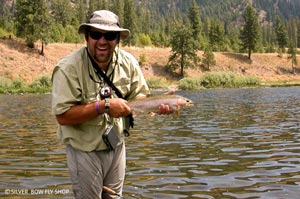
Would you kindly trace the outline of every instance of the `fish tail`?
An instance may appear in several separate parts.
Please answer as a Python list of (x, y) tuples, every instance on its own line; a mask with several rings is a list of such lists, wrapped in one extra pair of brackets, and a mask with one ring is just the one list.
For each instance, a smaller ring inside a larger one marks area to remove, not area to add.
[(180, 115), (180, 105), (176, 105), (175, 113), (178, 118)]

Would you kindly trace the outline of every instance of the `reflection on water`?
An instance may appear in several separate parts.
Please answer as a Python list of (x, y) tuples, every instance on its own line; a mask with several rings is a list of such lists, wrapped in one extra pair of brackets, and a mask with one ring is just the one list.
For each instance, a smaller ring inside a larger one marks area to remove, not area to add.
[[(68, 172), (63, 147), (57, 143), (55, 134), (56, 128), (56, 123), (53, 116), (50, 113), (50, 95), (0, 95), (0, 110), (1, 114), (0, 118), (1, 122), (0, 127), (1, 142), (0, 155), (0, 191), (1, 197), (16, 198), (23, 196), (29, 196), (25, 194), (5, 194), (5, 191), (11, 192), (14, 190), (23, 191), (27, 189), (31, 199), (35, 196), (41, 198), (40, 194), (30, 194), (34, 189), (43, 189), (48, 188), (52, 190), (57, 189), (70, 189), (70, 181), (68, 177)], [(44, 197), (48, 196), (43, 194)]]
[[(181, 110), (180, 116), (141, 116), (136, 119), (136, 125), (127, 141), (127, 173), (124, 190), (125, 198), (173, 199), (186, 198), (197, 198), (214, 199), (229, 198), (298, 199), (300, 194), (300, 152), (299, 133), (300, 97), (300, 87), (290, 88), (236, 89), (211, 90), (192, 92), (178, 92), (194, 101), (195, 106)], [(0, 197), (9, 198), (22, 198), (22, 194), (13, 195), (4, 193), (5, 189), (38, 189), (65, 190), (71, 192), (71, 187), (65, 159), (64, 147), (56, 142), (56, 122), (50, 114), (50, 95), (0, 95), (0, 103), (1, 121), (0, 126), (1, 139), (0, 158)], [(72, 193), (58, 194), (43, 193), (39, 195), (30, 195), (30, 198), (72, 198)]]

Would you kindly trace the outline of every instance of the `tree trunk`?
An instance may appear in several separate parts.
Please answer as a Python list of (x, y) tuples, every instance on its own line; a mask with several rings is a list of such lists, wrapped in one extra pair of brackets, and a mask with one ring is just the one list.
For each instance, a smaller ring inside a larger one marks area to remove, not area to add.
[(293, 58), (292, 61), (292, 66), (293, 74), (296, 75), (296, 67), (295, 69)]
[(42, 42), (42, 45), (40, 55), (44, 56), (44, 42)]
[(184, 57), (182, 53), (181, 58), (181, 64), (180, 62), (181, 69), (180, 74), (180, 78), (183, 78), (184, 76)]
[(251, 60), (251, 50), (249, 48), (248, 53), (248, 59)]

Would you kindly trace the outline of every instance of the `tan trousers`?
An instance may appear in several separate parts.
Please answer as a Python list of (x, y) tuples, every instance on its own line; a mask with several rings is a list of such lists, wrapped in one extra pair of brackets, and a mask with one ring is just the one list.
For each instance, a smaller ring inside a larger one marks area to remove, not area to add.
[(101, 151), (85, 152), (74, 149), (70, 144), (66, 146), (67, 161), (71, 179), (72, 183), (73, 191), (76, 199), (102, 199), (102, 187), (105, 186), (111, 189), (116, 192), (120, 196), (114, 195), (109, 195), (105, 194), (105, 198), (120, 199), (122, 194), (123, 185), (125, 176), (126, 158), (125, 145), (124, 143), (120, 145), (113, 151)]

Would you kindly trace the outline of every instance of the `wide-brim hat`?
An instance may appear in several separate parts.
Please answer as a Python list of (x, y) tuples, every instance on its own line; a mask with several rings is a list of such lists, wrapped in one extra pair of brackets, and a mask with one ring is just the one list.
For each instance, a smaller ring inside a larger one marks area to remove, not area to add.
[(92, 27), (100, 30), (112, 32), (120, 32), (120, 35), (121, 39), (125, 39), (129, 37), (130, 33), (131, 32), (127, 29), (123, 28), (120, 27), (119, 18), (119, 17), (112, 12), (107, 10), (99, 10), (97, 11), (96, 11), (92, 14), (87, 22), (80, 25), (78, 31), (78, 33), (85, 33), (87, 28), (90, 27)]

